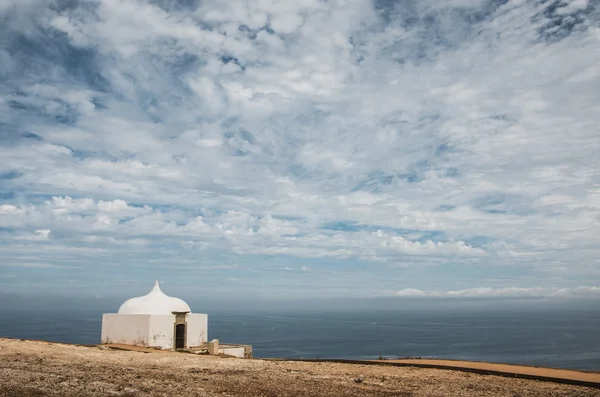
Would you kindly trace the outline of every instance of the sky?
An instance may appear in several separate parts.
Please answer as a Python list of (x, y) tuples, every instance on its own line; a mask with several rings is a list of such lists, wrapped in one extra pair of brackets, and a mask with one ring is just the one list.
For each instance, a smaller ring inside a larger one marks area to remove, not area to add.
[(378, 0), (221, 1), (217, 0), (0, 0), (0, 293), (105, 297), (147, 293), (157, 278), (166, 294), (199, 297), (282, 300), (399, 297), (473, 298), (506, 297), (600, 298), (600, 0)]

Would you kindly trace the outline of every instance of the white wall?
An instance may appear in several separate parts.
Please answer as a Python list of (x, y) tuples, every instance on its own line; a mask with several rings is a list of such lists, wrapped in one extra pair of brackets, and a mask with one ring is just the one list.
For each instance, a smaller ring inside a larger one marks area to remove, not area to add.
[(101, 336), (101, 343), (110, 343), (134, 345), (143, 346), (147, 346), (149, 341), (150, 315), (138, 314), (103, 314)]
[[(160, 315), (136, 314), (104, 314), (102, 322), (101, 343), (112, 343), (143, 346), (159, 347), (165, 349), (170, 349), (174, 348), (174, 333), (175, 315), (171, 314)], [(200, 314), (190, 313), (186, 315), (187, 331), (186, 347), (195, 347), (207, 342), (208, 338), (208, 318), (207, 314)]]
[(190, 347), (200, 346), (202, 344), (207, 342), (208, 338), (208, 314), (203, 314), (190, 313), (186, 315), (187, 329), (187, 346)]
[(225, 347), (219, 349), (219, 353), (220, 353), (240, 358), (245, 358), (245, 348), (243, 347)]
[(149, 346), (158, 347), (165, 349), (172, 349), (174, 346), (174, 331), (175, 315), (171, 314), (164, 315), (150, 315), (149, 332)]

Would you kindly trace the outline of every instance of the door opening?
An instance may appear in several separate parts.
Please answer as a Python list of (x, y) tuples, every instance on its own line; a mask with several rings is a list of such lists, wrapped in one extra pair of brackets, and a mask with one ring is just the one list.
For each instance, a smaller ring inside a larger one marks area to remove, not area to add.
[(177, 349), (181, 349), (185, 348), (185, 324), (176, 324), (175, 333), (175, 348)]

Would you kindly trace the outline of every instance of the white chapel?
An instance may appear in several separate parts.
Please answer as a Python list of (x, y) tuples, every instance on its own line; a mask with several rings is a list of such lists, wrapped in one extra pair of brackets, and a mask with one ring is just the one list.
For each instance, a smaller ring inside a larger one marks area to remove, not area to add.
[(106, 344), (120, 344), (153, 347), (164, 349), (186, 349), (200, 346), (207, 342), (208, 320), (208, 315), (193, 313), (187, 303), (180, 299), (165, 295), (161, 290), (157, 280), (153, 289), (146, 295), (129, 299), (122, 304), (116, 314), (103, 314), (102, 322), (101, 341)]

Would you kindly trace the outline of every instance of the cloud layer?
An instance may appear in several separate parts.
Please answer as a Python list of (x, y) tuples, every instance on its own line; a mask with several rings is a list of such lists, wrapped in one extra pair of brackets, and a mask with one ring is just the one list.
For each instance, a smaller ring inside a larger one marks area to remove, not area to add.
[(308, 289), (324, 296), (368, 296), (403, 287), (447, 291), (477, 288), (575, 288), (600, 278), (600, 132), (600, 7), (593, 1), (480, 0), (418, 1), (213, 1), (83, 0), (79, 2), (0, 0), (0, 272), (9, 269), (0, 284), (12, 289), (45, 288), (46, 271), (98, 291), (119, 279), (127, 285), (160, 276), (191, 289), (200, 280), (210, 280), (208, 291), (304, 295)]
[(401, 297), (421, 297), (444, 298), (600, 298), (600, 287), (588, 287), (582, 286), (571, 288), (493, 288), (485, 287), (448, 291), (444, 292), (424, 291), (417, 289), (411, 289), (409, 288), (394, 292), (390, 295)]

